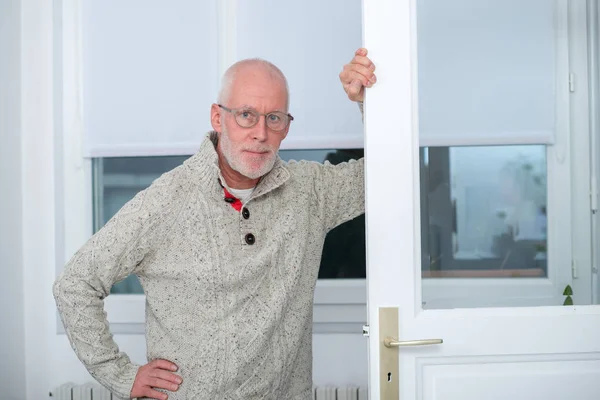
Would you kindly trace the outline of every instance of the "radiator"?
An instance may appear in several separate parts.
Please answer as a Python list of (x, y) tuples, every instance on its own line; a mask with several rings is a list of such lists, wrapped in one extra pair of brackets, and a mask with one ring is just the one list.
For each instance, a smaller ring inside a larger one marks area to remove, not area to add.
[(350, 386), (344, 387), (315, 387), (313, 394), (313, 400), (367, 400), (367, 389)]
[(60, 386), (50, 393), (51, 398), (55, 400), (120, 400), (120, 398), (112, 395), (110, 391), (95, 383), (77, 384), (68, 382)]
[[(81, 384), (65, 383), (50, 393), (52, 400), (122, 400), (113, 395), (106, 389), (94, 383)], [(350, 386), (340, 387), (329, 386), (325, 387), (315, 387), (313, 393), (313, 400), (367, 400), (367, 389)]]

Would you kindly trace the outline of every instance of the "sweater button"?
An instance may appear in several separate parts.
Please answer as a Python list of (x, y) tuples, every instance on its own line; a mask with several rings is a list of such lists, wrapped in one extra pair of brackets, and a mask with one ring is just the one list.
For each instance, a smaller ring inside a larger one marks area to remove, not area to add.
[(250, 214), (248, 209), (244, 207), (242, 211), (242, 215), (244, 219), (249, 219), (250, 215)]
[(253, 245), (255, 242), (255, 236), (253, 234), (249, 233), (245, 235), (245, 242), (249, 245)]
[(235, 202), (235, 198), (230, 197), (226, 197), (224, 200), (226, 201), (224, 202), (230, 203), (230, 204)]

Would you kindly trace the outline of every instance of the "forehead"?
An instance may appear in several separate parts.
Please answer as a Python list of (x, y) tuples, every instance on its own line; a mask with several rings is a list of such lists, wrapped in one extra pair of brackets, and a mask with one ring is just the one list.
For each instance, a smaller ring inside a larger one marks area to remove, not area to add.
[(284, 82), (279, 75), (264, 68), (244, 68), (236, 73), (233, 79), (229, 95), (230, 105), (232, 107), (250, 106), (259, 109), (259, 111), (284, 110), (286, 108), (287, 94)]

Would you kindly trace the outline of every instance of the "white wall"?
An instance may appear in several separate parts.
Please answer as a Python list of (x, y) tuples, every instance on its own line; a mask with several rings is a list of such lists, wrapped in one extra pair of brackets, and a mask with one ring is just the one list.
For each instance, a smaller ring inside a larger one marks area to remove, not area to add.
[(20, 119), (20, 2), (16, 0), (0, 1), (0, 88), (0, 272), (3, 276), (0, 280), (0, 351), (0, 384), (3, 399), (12, 400), (20, 400), (25, 398), (25, 368), (24, 359), (25, 353), (23, 305), (22, 232), (21, 217), (22, 205)]

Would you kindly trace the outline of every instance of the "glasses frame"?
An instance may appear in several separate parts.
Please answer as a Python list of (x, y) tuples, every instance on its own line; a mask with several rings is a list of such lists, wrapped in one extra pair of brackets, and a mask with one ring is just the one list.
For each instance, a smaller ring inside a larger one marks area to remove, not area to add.
[[(261, 116), (265, 116), (265, 123), (267, 127), (275, 132), (281, 132), (288, 128), (290, 124), (295, 118), (290, 114), (277, 111), (266, 113), (260, 113), (256, 110), (250, 107), (230, 108), (226, 107), (221, 104), (217, 104), (220, 108), (224, 110), (233, 114), (236, 124), (242, 128), (251, 128), (255, 126), (258, 122)], [(236, 117), (236, 113), (242, 110), (249, 110), (257, 114), (259, 118), (258, 117), (256, 121), (253, 125), (247, 126), (243, 126), (238, 122)], [(282, 129), (278, 130), (271, 128), (268, 124), (267, 120), (267, 116), (272, 114), (283, 114), (288, 117), (288, 121), (286, 125)]]

